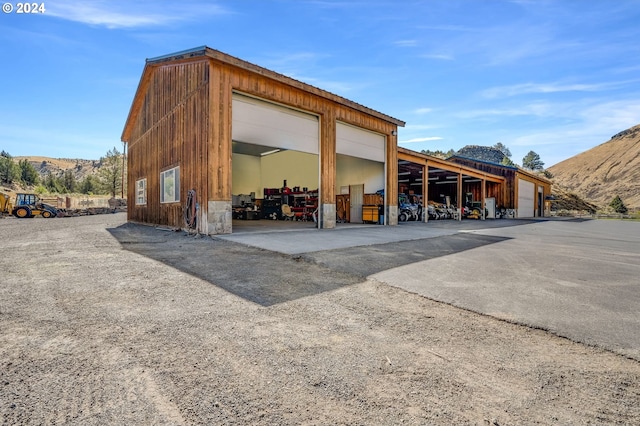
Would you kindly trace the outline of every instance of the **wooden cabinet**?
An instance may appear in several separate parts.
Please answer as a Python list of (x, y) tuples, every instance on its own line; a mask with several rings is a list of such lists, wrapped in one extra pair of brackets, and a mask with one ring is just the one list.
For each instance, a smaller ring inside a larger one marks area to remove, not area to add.
[(379, 205), (362, 205), (362, 221), (365, 223), (379, 223)]

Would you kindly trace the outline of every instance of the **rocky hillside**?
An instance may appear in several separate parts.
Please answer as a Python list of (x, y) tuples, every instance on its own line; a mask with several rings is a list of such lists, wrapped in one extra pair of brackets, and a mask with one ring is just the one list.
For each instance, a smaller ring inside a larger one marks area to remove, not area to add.
[(497, 164), (501, 164), (506, 155), (499, 150), (493, 147), (485, 146), (471, 145), (467, 145), (456, 152), (456, 155), (464, 157)]
[(77, 181), (84, 179), (88, 175), (96, 174), (101, 166), (101, 162), (97, 160), (71, 159), (61, 159), (46, 157), (31, 156), (27, 157), (14, 157), (15, 162), (26, 159), (32, 164), (42, 178), (44, 178), (50, 173), (55, 177), (62, 177), (67, 170), (72, 170)]
[(640, 208), (640, 124), (613, 136), (609, 141), (557, 164), (547, 169), (554, 175), (553, 182), (558, 185), (601, 207), (607, 206), (615, 196), (619, 195), (628, 208)]

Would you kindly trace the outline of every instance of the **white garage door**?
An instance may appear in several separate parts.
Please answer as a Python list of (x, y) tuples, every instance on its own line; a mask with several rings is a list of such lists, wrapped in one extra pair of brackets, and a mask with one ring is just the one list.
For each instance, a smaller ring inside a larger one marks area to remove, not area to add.
[(525, 218), (534, 217), (534, 208), (535, 188), (535, 184), (531, 182), (522, 179), (518, 179), (518, 212), (517, 217), (521, 218)]
[(235, 141), (298, 151), (314, 154), (319, 154), (319, 122), (316, 116), (260, 100), (237, 94), (233, 94), (232, 105), (232, 139)]
[(357, 127), (338, 122), (336, 129), (336, 149), (337, 153), (354, 157), (385, 163), (385, 138), (383, 135), (365, 130)]

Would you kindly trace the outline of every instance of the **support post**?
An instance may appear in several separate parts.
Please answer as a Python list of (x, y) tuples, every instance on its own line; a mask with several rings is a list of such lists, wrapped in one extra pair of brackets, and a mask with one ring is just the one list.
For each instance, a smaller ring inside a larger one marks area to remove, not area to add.
[(481, 219), (485, 221), (485, 214), (486, 208), (485, 204), (486, 192), (486, 180), (482, 177), (481, 184)]
[(458, 220), (461, 221), (462, 219), (463, 208), (462, 201), (462, 173), (460, 170), (458, 173), (457, 180), (457, 184), (458, 212), (459, 212), (458, 216)]
[(336, 224), (336, 164), (337, 160), (336, 151), (336, 116), (334, 110), (328, 109), (320, 118), (320, 187), (318, 216), (318, 227), (328, 229), (335, 228)]

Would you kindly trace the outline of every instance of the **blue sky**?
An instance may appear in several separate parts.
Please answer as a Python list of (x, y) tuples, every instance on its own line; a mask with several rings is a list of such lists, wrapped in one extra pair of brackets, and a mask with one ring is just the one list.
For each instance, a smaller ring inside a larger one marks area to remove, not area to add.
[(52, 157), (98, 159), (114, 146), (121, 150), (120, 136), (146, 59), (205, 45), (345, 97), (408, 123), (399, 130), (399, 145), (416, 150), (459, 149), (468, 144), (491, 145), (500, 142), (509, 147), (516, 164), (532, 149), (549, 166), (607, 141), (613, 134), (640, 123), (640, 0), (355, 0), (229, 0), (213, 1), (45, 0), (42, 14), (17, 14), (17, 2), (3, 2), (13, 6), (11, 13), (0, 13), (0, 83), (0, 148), (14, 156), (39, 155)]

